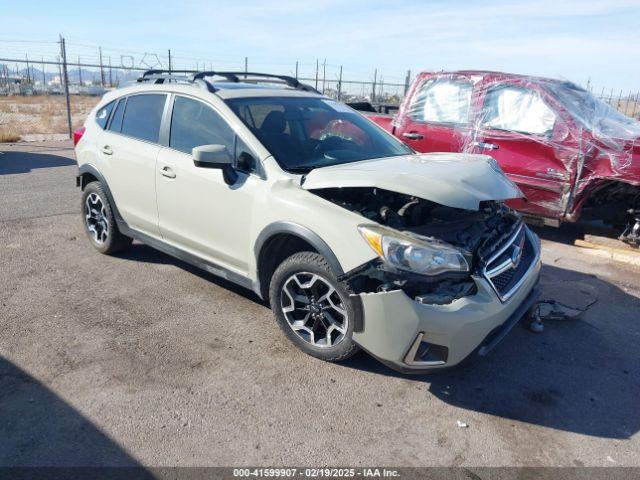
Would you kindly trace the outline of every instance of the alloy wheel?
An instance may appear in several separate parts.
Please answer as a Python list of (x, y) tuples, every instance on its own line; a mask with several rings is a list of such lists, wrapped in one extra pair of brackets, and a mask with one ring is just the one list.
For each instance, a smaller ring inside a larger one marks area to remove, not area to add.
[(107, 241), (109, 234), (109, 225), (108, 218), (104, 203), (100, 197), (95, 193), (90, 193), (87, 197), (85, 201), (84, 209), (86, 226), (89, 233), (97, 244), (103, 244)]
[(316, 347), (325, 348), (335, 346), (343, 340), (348, 330), (349, 318), (345, 304), (337, 291), (328, 280), (317, 274), (302, 271), (291, 276), (284, 282), (281, 293), (281, 309), (291, 329), (304, 341)]

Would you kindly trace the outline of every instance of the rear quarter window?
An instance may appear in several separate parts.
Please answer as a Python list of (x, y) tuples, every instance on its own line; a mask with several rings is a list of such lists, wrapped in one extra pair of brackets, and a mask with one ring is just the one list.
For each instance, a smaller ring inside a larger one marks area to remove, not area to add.
[(123, 119), (121, 132), (126, 135), (142, 140), (157, 143), (159, 139), (160, 127), (166, 98), (166, 94), (137, 94), (128, 97)]
[(96, 114), (95, 119), (97, 124), (103, 129), (105, 129), (107, 122), (114, 107), (116, 101), (112, 101), (100, 109)]
[(126, 102), (126, 97), (119, 100), (112, 117), (109, 123), (108, 130), (117, 132), (121, 132), (123, 113), (124, 113), (124, 109)]

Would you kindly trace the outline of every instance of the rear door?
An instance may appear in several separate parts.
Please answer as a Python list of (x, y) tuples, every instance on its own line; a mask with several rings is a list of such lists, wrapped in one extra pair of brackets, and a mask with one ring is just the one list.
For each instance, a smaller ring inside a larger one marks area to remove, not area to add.
[(455, 152), (464, 151), (466, 141), (470, 128), (470, 106), (473, 89), (473, 82), (468, 78), (462, 75), (427, 76), (415, 90), (404, 111), (401, 123), (396, 130), (396, 135), (403, 141), (419, 152)]
[(156, 160), (161, 147), (159, 143), (159, 132), (167, 95), (159, 93), (143, 93), (121, 98), (116, 106), (106, 130), (100, 135), (99, 148), (102, 159), (103, 171), (119, 211), (123, 218), (131, 228), (159, 238), (158, 219), (155, 188), (155, 172)]
[(477, 121), (478, 128), (471, 144), (472, 152), (490, 155), (495, 158), (508, 177), (515, 182), (526, 196), (526, 200), (520, 199), (510, 202), (513, 207), (521, 211), (536, 215), (554, 218), (562, 216), (566, 208), (571, 177), (569, 167), (572, 158), (560, 158), (567, 155), (559, 141), (554, 141), (554, 131), (561, 127), (562, 121), (548, 98), (537, 88), (514, 82), (502, 82), (488, 86), (484, 89)]

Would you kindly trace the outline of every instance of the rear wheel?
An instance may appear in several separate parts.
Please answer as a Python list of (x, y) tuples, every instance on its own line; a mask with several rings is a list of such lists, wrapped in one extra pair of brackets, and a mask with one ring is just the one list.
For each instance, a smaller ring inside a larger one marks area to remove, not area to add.
[(96, 181), (88, 184), (83, 191), (82, 200), (82, 217), (85, 230), (91, 242), (96, 249), (102, 253), (107, 254), (111, 254), (116, 253), (125, 249), (131, 244), (132, 239), (122, 234), (118, 229), (111, 206), (100, 182)]
[(275, 270), (270, 285), (270, 303), (279, 325), (289, 340), (306, 353), (326, 361), (339, 361), (350, 357), (359, 350), (352, 338), (358, 312), (344, 287), (339, 284), (335, 275), (322, 255), (311, 252), (299, 252), (289, 257)]

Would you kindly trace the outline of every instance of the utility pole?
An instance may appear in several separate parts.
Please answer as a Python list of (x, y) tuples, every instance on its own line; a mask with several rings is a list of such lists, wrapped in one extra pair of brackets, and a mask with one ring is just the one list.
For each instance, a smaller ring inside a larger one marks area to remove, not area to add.
[(101, 82), (101, 86), (104, 87), (105, 85), (105, 76), (103, 66), (102, 50), (100, 46), (99, 49), (99, 60), (100, 68)]
[(342, 79), (342, 72), (343, 68), (341, 64), (339, 71), (339, 75), (337, 93), (337, 100), (340, 101), (341, 99)]
[(112, 70), (111, 59), (109, 55), (108, 59), (109, 65), (109, 85), (112, 89), (113, 86), (112, 75)]
[(171, 75), (172, 67), (171, 55), (171, 51), (172, 50), (168, 49), (168, 65), (169, 75)]
[(296, 61), (295, 66), (295, 78), (298, 79), (298, 71), (299, 63), (300, 62)]
[(62, 62), (63, 81), (67, 112), (67, 118), (69, 138), (72, 139), (72, 125), (71, 120), (70, 101), (68, 79), (67, 67), (66, 50), (65, 41), (61, 34), (60, 36), (60, 43)]
[(79, 82), (81, 88), (83, 84), (82, 78), (82, 74), (80, 57), (78, 55), (78, 68)]

